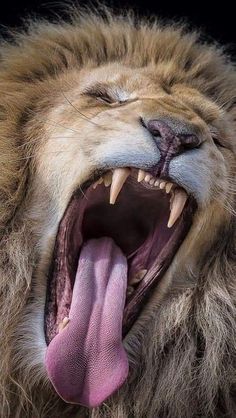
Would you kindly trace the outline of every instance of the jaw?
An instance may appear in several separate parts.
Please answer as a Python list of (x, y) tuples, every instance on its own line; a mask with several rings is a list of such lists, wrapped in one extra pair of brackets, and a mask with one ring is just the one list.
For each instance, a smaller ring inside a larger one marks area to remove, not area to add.
[[(173, 196), (183, 193), (177, 185), (173, 185), (171, 194), (167, 194), (160, 186), (144, 180), (137, 182), (137, 170), (132, 169), (124, 182), (118, 174), (118, 180), (112, 181), (109, 173), (104, 175), (104, 186), (98, 178), (94, 186), (90, 181), (83, 185), (83, 193), (75, 192), (60, 223), (52, 262), (45, 309), (45, 332), (47, 345), (46, 364), (48, 375), (55, 389), (64, 400), (71, 403), (78, 403), (92, 407), (100, 404), (123, 384), (128, 375), (128, 362), (122, 341), (134, 323), (155, 288), (170, 265), (177, 251), (184, 240), (191, 226), (196, 204), (190, 196), (185, 200), (185, 204), (170, 227), (167, 226), (170, 215), (170, 203), (172, 202), (172, 219), (173, 208), (176, 204)], [(98, 375), (102, 375), (102, 384)], [(113, 173), (114, 180), (116, 169)]]

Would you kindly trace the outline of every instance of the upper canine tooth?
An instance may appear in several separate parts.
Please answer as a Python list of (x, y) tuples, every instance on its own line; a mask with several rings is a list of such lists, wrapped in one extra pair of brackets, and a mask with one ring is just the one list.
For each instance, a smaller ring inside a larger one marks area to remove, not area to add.
[(111, 187), (110, 192), (110, 204), (115, 204), (117, 198), (124, 184), (131, 172), (132, 171), (128, 168), (118, 168), (113, 171)]
[(180, 216), (182, 212), (188, 197), (186, 192), (182, 189), (177, 189), (179, 190), (175, 190), (173, 199), (171, 207), (171, 211), (167, 226), (170, 228), (172, 227)]
[(111, 185), (112, 181), (112, 174), (113, 173), (109, 172), (107, 173), (103, 176), (104, 180), (104, 183), (105, 187), (109, 187)]
[(137, 181), (140, 182), (144, 180), (146, 174), (145, 171), (140, 169), (138, 173), (138, 176)]
[(173, 183), (169, 182), (166, 184), (166, 193), (169, 194), (173, 186)]

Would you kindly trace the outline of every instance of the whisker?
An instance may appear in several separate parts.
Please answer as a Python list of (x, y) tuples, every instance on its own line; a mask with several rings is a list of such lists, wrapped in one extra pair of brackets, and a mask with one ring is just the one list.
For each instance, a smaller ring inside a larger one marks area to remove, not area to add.
[[(33, 154), (32, 154), (17, 158), (17, 157), (13, 160), (7, 160), (7, 164), (8, 163), (19, 161), (25, 161), (29, 159), (31, 159), (39, 155), (38, 154), (37, 152)], [(69, 152), (69, 150), (64, 150), (60, 151), (50, 151), (43, 154), (45, 155), (55, 155), (63, 153)], [(1, 156), (8, 156), (8, 154), (1, 154)]]
[[(59, 79), (59, 90), (62, 95), (71, 107), (79, 114), (82, 119), (96, 126), (100, 127), (104, 129), (106, 129), (107, 128), (103, 127), (100, 125), (91, 120), (74, 105), (68, 98), (61, 87), (60, 86), (61, 83)], [(54, 72), (55, 78), (58, 77), (58, 74), (56, 70), (56, 67), (54, 67)], [(55, 48), (54, 52), (56, 55), (56, 53), (58, 49), (58, 45), (56, 45)]]
[(103, 129), (107, 129), (101, 125), (98, 124), (90, 119), (77, 108), (67, 97), (63, 91), (61, 91), (61, 93), (66, 100), (72, 107), (78, 114), (79, 112), (79, 114), (83, 120), (85, 120), (90, 123)]
[[(62, 136), (50, 136), (50, 138), (55, 139), (66, 139), (78, 141), (80, 138), (81, 137), (73, 136), (68, 137)], [(25, 143), (18, 146), (17, 145), (17, 149), (22, 148), (23, 148), (36, 142), (40, 139), (38, 138), (25, 142)]]
[(28, 109), (28, 113), (29, 112), (38, 118), (39, 120), (44, 122), (45, 123), (51, 124), (53, 126), (57, 127), (59, 126), (65, 129), (69, 130), (78, 134), (79, 135), (80, 133), (76, 130), (72, 128), (66, 126), (53, 120), (48, 118), (45, 121), (44, 119), (39, 117), (37, 113), (32, 111), (31, 109)]
[(229, 201), (223, 202), (222, 201), (218, 202), (220, 201), (216, 198), (213, 199), (216, 201), (216, 202), (221, 204), (224, 209), (231, 214), (231, 215), (236, 216), (236, 212), (235, 209), (234, 209)]
[(88, 200), (90, 200), (88, 198), (82, 189), (80, 185), (79, 184), (79, 189), (84, 197), (85, 198)]

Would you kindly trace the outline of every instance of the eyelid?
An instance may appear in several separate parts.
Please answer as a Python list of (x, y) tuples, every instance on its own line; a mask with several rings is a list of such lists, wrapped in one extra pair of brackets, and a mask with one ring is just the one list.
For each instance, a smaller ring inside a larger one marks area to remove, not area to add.
[(225, 148), (227, 147), (223, 146), (225, 145), (221, 143), (220, 139), (220, 135), (218, 131), (215, 127), (211, 126), (209, 128), (211, 137), (216, 146), (222, 147)]
[(96, 85), (98, 86), (92, 86), (87, 88), (82, 92), (82, 96), (87, 96), (92, 97), (96, 99), (103, 99), (109, 103), (112, 103), (118, 100), (112, 95), (108, 89), (104, 86)]
[(117, 105), (121, 105), (137, 100), (137, 97), (131, 97), (130, 93), (128, 93), (122, 89), (118, 87), (114, 87), (103, 85), (98, 84), (93, 86), (88, 87), (83, 91), (81, 95), (91, 97), (98, 100), (102, 101), (105, 103), (116, 106)]
[(221, 142), (219, 135), (218, 136), (215, 132), (214, 134), (211, 134), (212, 139), (215, 144), (217, 147), (221, 147), (226, 149), (228, 148), (225, 144)]
[(90, 91), (92, 92), (84, 92), (83, 91), (82, 96), (86, 96), (92, 98), (109, 103), (114, 103), (115, 101), (115, 99), (111, 97), (111, 96), (106, 93), (107, 94), (104, 94), (100, 92), (95, 92)]
[(221, 144), (221, 143), (216, 136), (212, 136), (213, 141), (217, 147), (218, 146), (224, 147), (225, 146)]

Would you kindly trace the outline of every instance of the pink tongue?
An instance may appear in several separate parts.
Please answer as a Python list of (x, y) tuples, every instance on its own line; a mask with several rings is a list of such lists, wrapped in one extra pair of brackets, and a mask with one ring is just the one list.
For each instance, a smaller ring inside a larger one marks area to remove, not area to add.
[(111, 238), (101, 238), (90, 240), (82, 247), (76, 275), (70, 312), (69, 317), (71, 322), (50, 342), (46, 354), (46, 366), (49, 377), (56, 391), (66, 402), (77, 403), (90, 407), (94, 407), (100, 404), (123, 384), (128, 374), (128, 360), (122, 344), (122, 320), (125, 301), (127, 280), (127, 260)]

